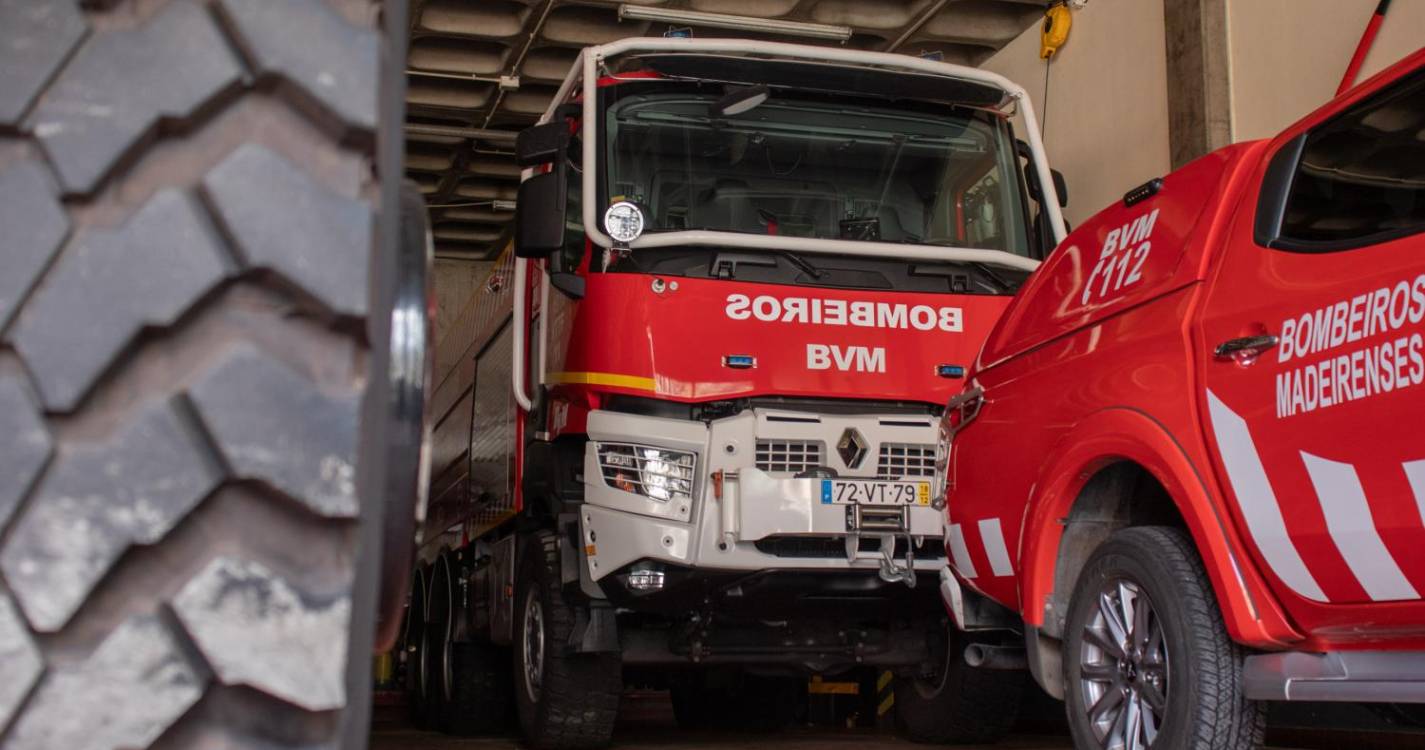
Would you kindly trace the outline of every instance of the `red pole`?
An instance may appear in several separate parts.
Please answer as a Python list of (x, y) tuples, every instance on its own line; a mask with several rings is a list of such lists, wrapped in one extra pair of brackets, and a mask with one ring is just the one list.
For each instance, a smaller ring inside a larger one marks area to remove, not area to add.
[(1352, 87), (1363, 63), (1372, 46), (1390, 4), (1390, 0), (1380, 0), (1363, 34), (1352, 58), (1349, 63), (1344, 76), (1336, 92), (1337, 97)]

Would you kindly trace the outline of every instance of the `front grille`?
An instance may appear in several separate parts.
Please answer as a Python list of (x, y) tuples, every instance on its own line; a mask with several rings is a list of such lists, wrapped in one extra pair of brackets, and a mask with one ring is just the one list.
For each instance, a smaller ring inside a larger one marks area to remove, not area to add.
[[(782, 558), (806, 558), (828, 559), (845, 557), (845, 537), (832, 536), (773, 535), (756, 541), (754, 545), (759, 552)], [(927, 538), (914, 548), (916, 557), (923, 559), (939, 559), (945, 556), (945, 549), (938, 539)], [(879, 550), (879, 539), (863, 537), (859, 541), (858, 550), (864, 554)], [(895, 541), (895, 556), (899, 559), (904, 559), (906, 540), (899, 536)]]
[(756, 468), (769, 472), (786, 472), (795, 474), (823, 465), (823, 445), (820, 441), (759, 439), (756, 446)]
[(934, 444), (882, 443), (880, 447), (878, 466), (878, 478), (894, 480), (916, 477), (932, 477), (935, 471), (935, 448)]

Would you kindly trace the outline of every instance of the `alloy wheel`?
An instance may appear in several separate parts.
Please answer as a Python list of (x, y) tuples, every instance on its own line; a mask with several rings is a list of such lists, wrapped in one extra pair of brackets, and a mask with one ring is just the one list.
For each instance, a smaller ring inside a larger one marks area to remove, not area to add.
[(1080, 658), (1080, 690), (1093, 733), (1103, 750), (1144, 750), (1152, 746), (1166, 718), (1168, 694), (1169, 657), (1160, 620), (1146, 592), (1133, 580), (1119, 578), (1108, 580), (1098, 593), (1096, 610), (1083, 630)]
[(525, 686), (531, 703), (538, 703), (540, 698), (543, 672), (543, 663), (545, 647), (544, 640), (544, 628), (542, 608), (537, 592), (531, 590), (526, 597), (523, 621), (523, 658)]

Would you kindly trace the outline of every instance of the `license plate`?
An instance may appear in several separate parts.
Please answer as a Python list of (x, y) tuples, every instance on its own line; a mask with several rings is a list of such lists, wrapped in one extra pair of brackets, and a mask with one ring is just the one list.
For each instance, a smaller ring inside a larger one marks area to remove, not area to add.
[(823, 479), (821, 483), (821, 503), (827, 504), (896, 505), (911, 505), (928, 506), (930, 502), (930, 482)]

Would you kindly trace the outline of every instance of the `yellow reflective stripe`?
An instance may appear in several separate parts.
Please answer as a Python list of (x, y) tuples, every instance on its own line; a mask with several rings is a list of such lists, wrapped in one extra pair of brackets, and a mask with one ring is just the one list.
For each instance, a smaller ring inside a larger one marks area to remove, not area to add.
[(882, 671), (878, 677), (877, 686), (878, 691), (885, 691), (890, 684), (893, 678), (892, 672), (888, 671)]
[(879, 705), (877, 711), (878, 715), (883, 715), (889, 712), (894, 706), (894, 693), (886, 696), (883, 701)]
[(581, 384), (614, 386), (656, 392), (655, 380), (651, 378), (620, 374), (597, 372), (555, 372), (548, 375), (549, 381), (556, 384)]
[(808, 684), (808, 692), (812, 694), (831, 695), (856, 695), (860, 692), (858, 683), (852, 682), (832, 682), (814, 681)]

